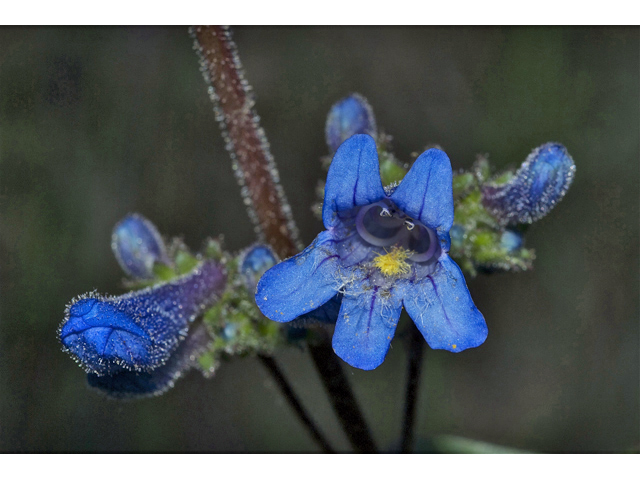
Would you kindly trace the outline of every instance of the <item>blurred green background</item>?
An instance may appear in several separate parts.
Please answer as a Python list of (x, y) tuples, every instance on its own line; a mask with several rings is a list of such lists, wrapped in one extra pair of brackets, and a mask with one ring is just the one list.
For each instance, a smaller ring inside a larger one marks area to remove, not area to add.
[[(484, 346), (459, 354), (426, 350), (416, 423), (418, 443), (434, 435), (456, 435), (511, 447), (550, 452), (637, 451), (640, 440), (639, 373), (639, 227), (640, 37), (638, 28), (236, 28), (235, 37), (248, 79), (257, 93), (257, 106), (305, 244), (323, 228), (310, 212), (316, 182), (323, 174), (318, 158), (327, 153), (323, 124), (331, 104), (354, 90), (368, 98), (383, 129), (394, 136), (395, 152), (403, 161), (433, 142), (445, 148), (455, 169), (470, 167), (477, 153), (487, 153), (496, 167), (518, 166), (532, 149), (548, 140), (564, 143), (577, 164), (576, 180), (565, 198), (551, 214), (530, 228), (525, 242), (539, 255), (531, 273), (483, 275), (467, 282), (491, 330)], [(123, 293), (122, 275), (110, 249), (110, 229), (124, 214), (137, 211), (151, 219), (166, 236), (182, 235), (188, 245), (198, 250), (206, 236), (224, 233), (228, 249), (236, 251), (254, 240), (186, 28), (0, 28), (0, 451), (317, 451), (314, 444), (259, 361), (241, 358), (224, 364), (211, 381), (193, 371), (165, 396), (141, 401), (112, 402), (87, 389), (84, 374), (60, 348), (55, 335), (66, 305), (75, 295), (95, 289), (104, 293)], [(371, 373), (344, 367), (381, 449), (397, 448), (401, 429), (407, 344), (400, 333), (383, 365)], [(349, 449), (307, 353), (292, 349), (278, 352), (277, 358), (306, 407), (337, 449)]]

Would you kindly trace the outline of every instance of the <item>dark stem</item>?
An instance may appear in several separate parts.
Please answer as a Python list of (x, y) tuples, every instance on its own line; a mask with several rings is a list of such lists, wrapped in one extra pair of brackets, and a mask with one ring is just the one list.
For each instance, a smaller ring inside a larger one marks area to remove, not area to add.
[(228, 28), (219, 26), (197, 26), (191, 28), (190, 32), (195, 41), (195, 47), (201, 58), (201, 69), (207, 82), (211, 87), (209, 91), (222, 132), (233, 162), (233, 168), (241, 187), (241, 192), (249, 208), (249, 216), (256, 226), (259, 239), (267, 242), (282, 259), (295, 255), (300, 249), (297, 238), (297, 230), (292, 218), (291, 211), (278, 180), (278, 173), (264, 132), (260, 126), (254, 107), (255, 101), (250, 87), (245, 79), (235, 44)]
[(277, 383), (282, 393), (288, 401), (289, 405), (293, 408), (301, 422), (305, 425), (313, 438), (325, 453), (335, 453), (335, 452), (321, 433), (303, 407), (285, 377), (272, 357), (263, 355), (257, 355)]
[(354, 451), (361, 453), (375, 453), (377, 449), (365, 420), (362, 414), (338, 359), (328, 341), (324, 341), (317, 345), (310, 345), (310, 352), (315, 365), (320, 375), (333, 407)]
[(403, 426), (401, 449), (402, 454), (412, 452), (415, 415), (415, 407), (417, 402), (418, 390), (425, 340), (413, 323), (411, 323), (411, 331), (409, 341), (409, 350), (408, 365), (405, 395), (405, 402)]

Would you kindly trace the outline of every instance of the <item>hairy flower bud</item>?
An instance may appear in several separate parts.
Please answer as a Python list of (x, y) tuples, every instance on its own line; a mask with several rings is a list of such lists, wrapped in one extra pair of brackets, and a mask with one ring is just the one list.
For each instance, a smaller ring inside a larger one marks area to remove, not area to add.
[(170, 264), (166, 251), (165, 245), (160, 234), (154, 224), (140, 214), (134, 213), (126, 216), (115, 226), (112, 235), (112, 249), (121, 268), (129, 275), (135, 278), (148, 279), (153, 277), (153, 267), (155, 262)]
[(572, 182), (575, 174), (575, 164), (563, 145), (556, 143), (547, 143), (533, 150), (513, 177), (504, 184), (485, 184), (482, 188), (482, 199), (484, 207), (502, 224), (532, 223), (543, 217), (563, 198)]
[(57, 332), (64, 350), (71, 354), (88, 372), (98, 375), (111, 375), (123, 369), (140, 372), (150, 371), (164, 364), (185, 336), (191, 322), (206, 308), (210, 306), (218, 299), (226, 284), (226, 275), (221, 265), (214, 261), (206, 261), (188, 274), (166, 283), (116, 297), (104, 296), (92, 293), (77, 298), (66, 309), (64, 321)]
[(151, 371), (138, 372), (122, 369), (110, 375), (100, 376), (90, 372), (87, 377), (88, 385), (109, 397), (121, 399), (141, 398), (160, 395), (173, 387), (174, 383), (190, 369), (197, 364), (197, 359), (199, 355), (205, 352), (212, 340), (205, 325), (200, 323), (190, 330), (186, 338), (163, 365)]
[(375, 138), (377, 130), (374, 114), (372, 108), (364, 97), (356, 93), (354, 93), (342, 99), (333, 105), (329, 112), (326, 123), (326, 140), (331, 152), (335, 152), (342, 143), (347, 139), (356, 134), (368, 134)]
[(248, 248), (242, 255), (242, 259), (240, 269), (246, 286), (249, 291), (253, 293), (260, 278), (266, 271), (279, 262), (269, 246), (262, 244), (257, 244)]
[(500, 246), (510, 253), (514, 252), (522, 247), (524, 241), (523, 237), (521, 233), (516, 231), (507, 229), (508, 230), (504, 230), (500, 238)]

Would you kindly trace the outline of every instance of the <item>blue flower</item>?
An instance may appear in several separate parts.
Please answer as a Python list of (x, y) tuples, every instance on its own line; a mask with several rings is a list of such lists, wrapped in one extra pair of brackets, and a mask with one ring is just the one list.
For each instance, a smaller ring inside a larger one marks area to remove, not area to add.
[(333, 338), (333, 346), (335, 353), (352, 366), (366, 370), (374, 369), (384, 361), (403, 306), (431, 347), (457, 352), (482, 344), (488, 335), (485, 320), (472, 301), (460, 268), (448, 255), (450, 244), (449, 234), (453, 221), (452, 169), (447, 155), (439, 149), (431, 149), (421, 154), (397, 188), (384, 189), (381, 181), (375, 141), (369, 135), (355, 135), (343, 143), (337, 151), (328, 173), (322, 216), (325, 230), (301, 253), (268, 270), (257, 285), (256, 304), (268, 318), (280, 322), (289, 322), (318, 308), (341, 294), (342, 298)]
[(190, 273), (164, 284), (116, 297), (104, 296), (93, 293), (76, 298), (66, 310), (65, 319), (59, 328), (58, 335), (64, 350), (71, 354), (88, 372), (99, 376), (119, 374), (122, 370), (137, 372), (150, 372), (166, 363), (186, 335), (190, 324), (206, 307), (211, 306), (221, 293), (226, 283), (226, 276), (222, 267), (214, 261), (206, 261)]
[(574, 178), (576, 168), (573, 160), (564, 146), (558, 143), (546, 143), (533, 150), (512, 178), (506, 183), (500, 185), (490, 184), (482, 186), (482, 198), (483, 204), (492, 215), (503, 225), (522, 223), (531, 223), (543, 217), (564, 197)]

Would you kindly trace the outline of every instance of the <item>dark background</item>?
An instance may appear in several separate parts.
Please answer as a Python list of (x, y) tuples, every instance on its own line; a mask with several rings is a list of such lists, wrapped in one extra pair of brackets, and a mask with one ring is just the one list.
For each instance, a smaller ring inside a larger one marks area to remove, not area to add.
[[(458, 355), (426, 350), (416, 424), (418, 437), (452, 434), (518, 448), (546, 451), (628, 451), (639, 446), (639, 130), (639, 30), (635, 28), (236, 28), (235, 36), (248, 78), (257, 93), (257, 106), (305, 244), (323, 228), (310, 212), (316, 181), (324, 175), (317, 158), (327, 153), (323, 126), (330, 105), (353, 90), (365, 95), (373, 106), (380, 126), (394, 136), (395, 152), (405, 161), (429, 143), (441, 144), (457, 169), (471, 166), (477, 153), (487, 153), (498, 168), (518, 165), (535, 146), (556, 140), (567, 146), (577, 165), (576, 181), (554, 212), (528, 229), (527, 246), (536, 248), (535, 270), (526, 273), (484, 275), (467, 282), (490, 328), (485, 345)], [(108, 401), (87, 388), (84, 374), (60, 348), (55, 331), (72, 296), (91, 290), (115, 294), (123, 292), (122, 275), (109, 247), (112, 226), (125, 214), (136, 210), (151, 219), (165, 235), (183, 235), (187, 244), (198, 250), (206, 236), (224, 233), (228, 249), (236, 251), (254, 240), (186, 28), (1, 28), (0, 43), (0, 451), (315, 451), (316, 447), (258, 361), (246, 358), (227, 362), (210, 381), (193, 372), (162, 398), (127, 402)], [(381, 449), (399, 445), (407, 346), (399, 334), (384, 364), (372, 373), (344, 367)], [(277, 358), (317, 423), (339, 450), (349, 449), (307, 353), (292, 349), (278, 352)]]

